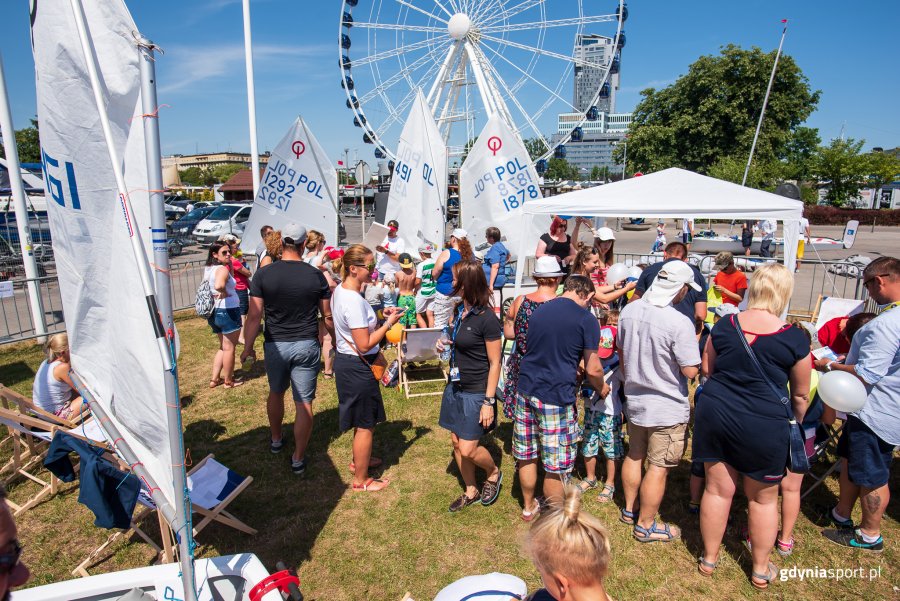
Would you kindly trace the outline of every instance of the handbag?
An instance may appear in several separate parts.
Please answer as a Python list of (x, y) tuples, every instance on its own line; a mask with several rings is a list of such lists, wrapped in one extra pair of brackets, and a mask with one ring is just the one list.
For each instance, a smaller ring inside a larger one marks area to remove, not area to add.
[(784, 407), (789, 424), (790, 440), (789, 469), (794, 473), (807, 473), (810, 469), (809, 461), (806, 453), (805, 441), (802, 429), (795, 419), (788, 397), (782, 394), (772, 381), (768, 378), (745, 337), (736, 315), (732, 315), (731, 321), (745, 349), (757, 371), (770, 388), (777, 399), (780, 405)]
[(370, 363), (351, 341), (342, 335), (342, 337), (353, 350), (370, 369), (376, 381), (381, 382), (382, 379), (388, 366), (387, 360), (382, 351), (379, 350), (374, 360)]

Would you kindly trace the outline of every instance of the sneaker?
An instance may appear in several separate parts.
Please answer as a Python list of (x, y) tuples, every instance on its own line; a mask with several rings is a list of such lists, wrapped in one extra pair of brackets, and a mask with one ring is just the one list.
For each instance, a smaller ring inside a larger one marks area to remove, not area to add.
[(499, 494), (502, 483), (503, 476), (502, 471), (499, 471), (497, 480), (493, 482), (489, 480), (485, 481), (481, 492), (480, 499), (482, 505), (490, 505), (495, 502)]
[(472, 497), (467, 497), (464, 493), (451, 504), (450, 503), (449, 510), (451, 512), (458, 512), (470, 505), (481, 502), (481, 495), (476, 494)]
[(298, 461), (292, 459), (291, 464), (291, 468), (293, 473), (301, 477), (305, 475), (307, 464), (305, 458)]
[(270, 439), (270, 452), (274, 454), (280, 453), (284, 446), (283, 440), (275, 441)]
[(840, 529), (826, 529), (822, 531), (822, 535), (828, 540), (841, 546), (859, 549), (875, 553), (881, 553), (883, 550), (883, 539), (880, 535), (875, 542), (869, 543), (864, 540), (859, 529), (854, 530), (842, 528)]
[(832, 507), (827, 509), (827, 518), (829, 522), (839, 529), (854, 530), (854, 525), (852, 519), (840, 520), (836, 518)]

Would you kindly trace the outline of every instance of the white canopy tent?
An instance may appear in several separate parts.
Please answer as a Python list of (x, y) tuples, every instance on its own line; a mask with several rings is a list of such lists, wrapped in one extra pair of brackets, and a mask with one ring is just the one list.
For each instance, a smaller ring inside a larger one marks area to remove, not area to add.
[[(567, 215), (589, 217), (611, 217), (638, 216), (655, 219), (662, 218), (702, 218), (736, 220), (772, 219), (783, 223), (785, 265), (792, 271), (796, 264), (796, 253), (803, 202), (676, 168), (671, 168), (662, 171), (609, 184), (576, 191), (526, 203), (520, 215), (521, 222), (520, 231), (525, 231), (536, 215)], [(526, 245), (533, 242), (522, 238), (518, 250), (518, 257), (525, 257), (527, 253)], [(516, 269), (516, 296), (520, 291), (524, 270)]]

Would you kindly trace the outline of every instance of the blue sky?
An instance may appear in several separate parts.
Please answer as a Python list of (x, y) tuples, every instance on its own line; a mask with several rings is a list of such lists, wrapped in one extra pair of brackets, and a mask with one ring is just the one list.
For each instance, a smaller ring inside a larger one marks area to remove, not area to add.
[[(896, 74), (896, 29), (900, 22), (900, 2), (865, 0), (849, 3), (845, 1), (697, 0), (682, 3), (669, 0), (630, 0), (622, 65), (622, 84), (617, 101), (618, 111), (633, 110), (642, 88), (671, 84), (699, 55), (715, 53), (727, 42), (771, 50), (777, 47), (783, 17), (791, 20), (784, 51), (795, 58), (815, 89), (822, 90), (822, 98), (808, 125), (819, 128), (824, 141), (839, 135), (843, 125), (845, 136), (867, 139), (866, 146), (900, 147), (900, 84)], [(140, 30), (166, 50), (157, 65), (160, 102), (171, 106), (161, 111), (163, 154), (226, 150), (245, 151), (249, 149), (240, 0), (131, 0), (128, 5)], [(362, 130), (353, 126), (340, 83), (337, 43), (340, 2), (336, 0), (252, 0), (259, 150), (272, 149), (298, 113), (304, 116), (327, 151), (337, 160), (345, 147), (372, 163), (372, 146), (362, 143)], [(36, 112), (33, 69), (28, 34), (28, 1), (7, 0), (0, 11), (0, 44), (16, 127), (24, 127)], [(540, 63), (535, 73), (540, 79), (557, 77), (552, 60)], [(548, 11), (561, 10), (572, 7), (575, 0), (547, 0)], [(360, 0), (354, 14), (359, 21), (372, 4), (380, 0)], [(360, 29), (354, 30), (351, 57), (360, 57)], [(409, 0), (415, 5), (434, 7), (434, 0)], [(614, 10), (614, 0), (584, 0), (587, 7), (607, 1)], [(545, 130), (552, 129), (550, 118), (538, 124)], [(511, 7), (523, 0), (506, 0)], [(601, 25), (596, 33), (608, 33)]]

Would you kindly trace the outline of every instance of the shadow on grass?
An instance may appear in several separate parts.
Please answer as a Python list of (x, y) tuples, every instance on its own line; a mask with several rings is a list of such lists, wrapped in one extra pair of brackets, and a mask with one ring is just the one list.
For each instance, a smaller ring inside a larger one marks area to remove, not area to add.
[(3, 384), (8, 387), (14, 388), (21, 384), (27, 383), (29, 384), (33, 382), (36, 372), (29, 364), (23, 361), (17, 361), (3, 366)]

